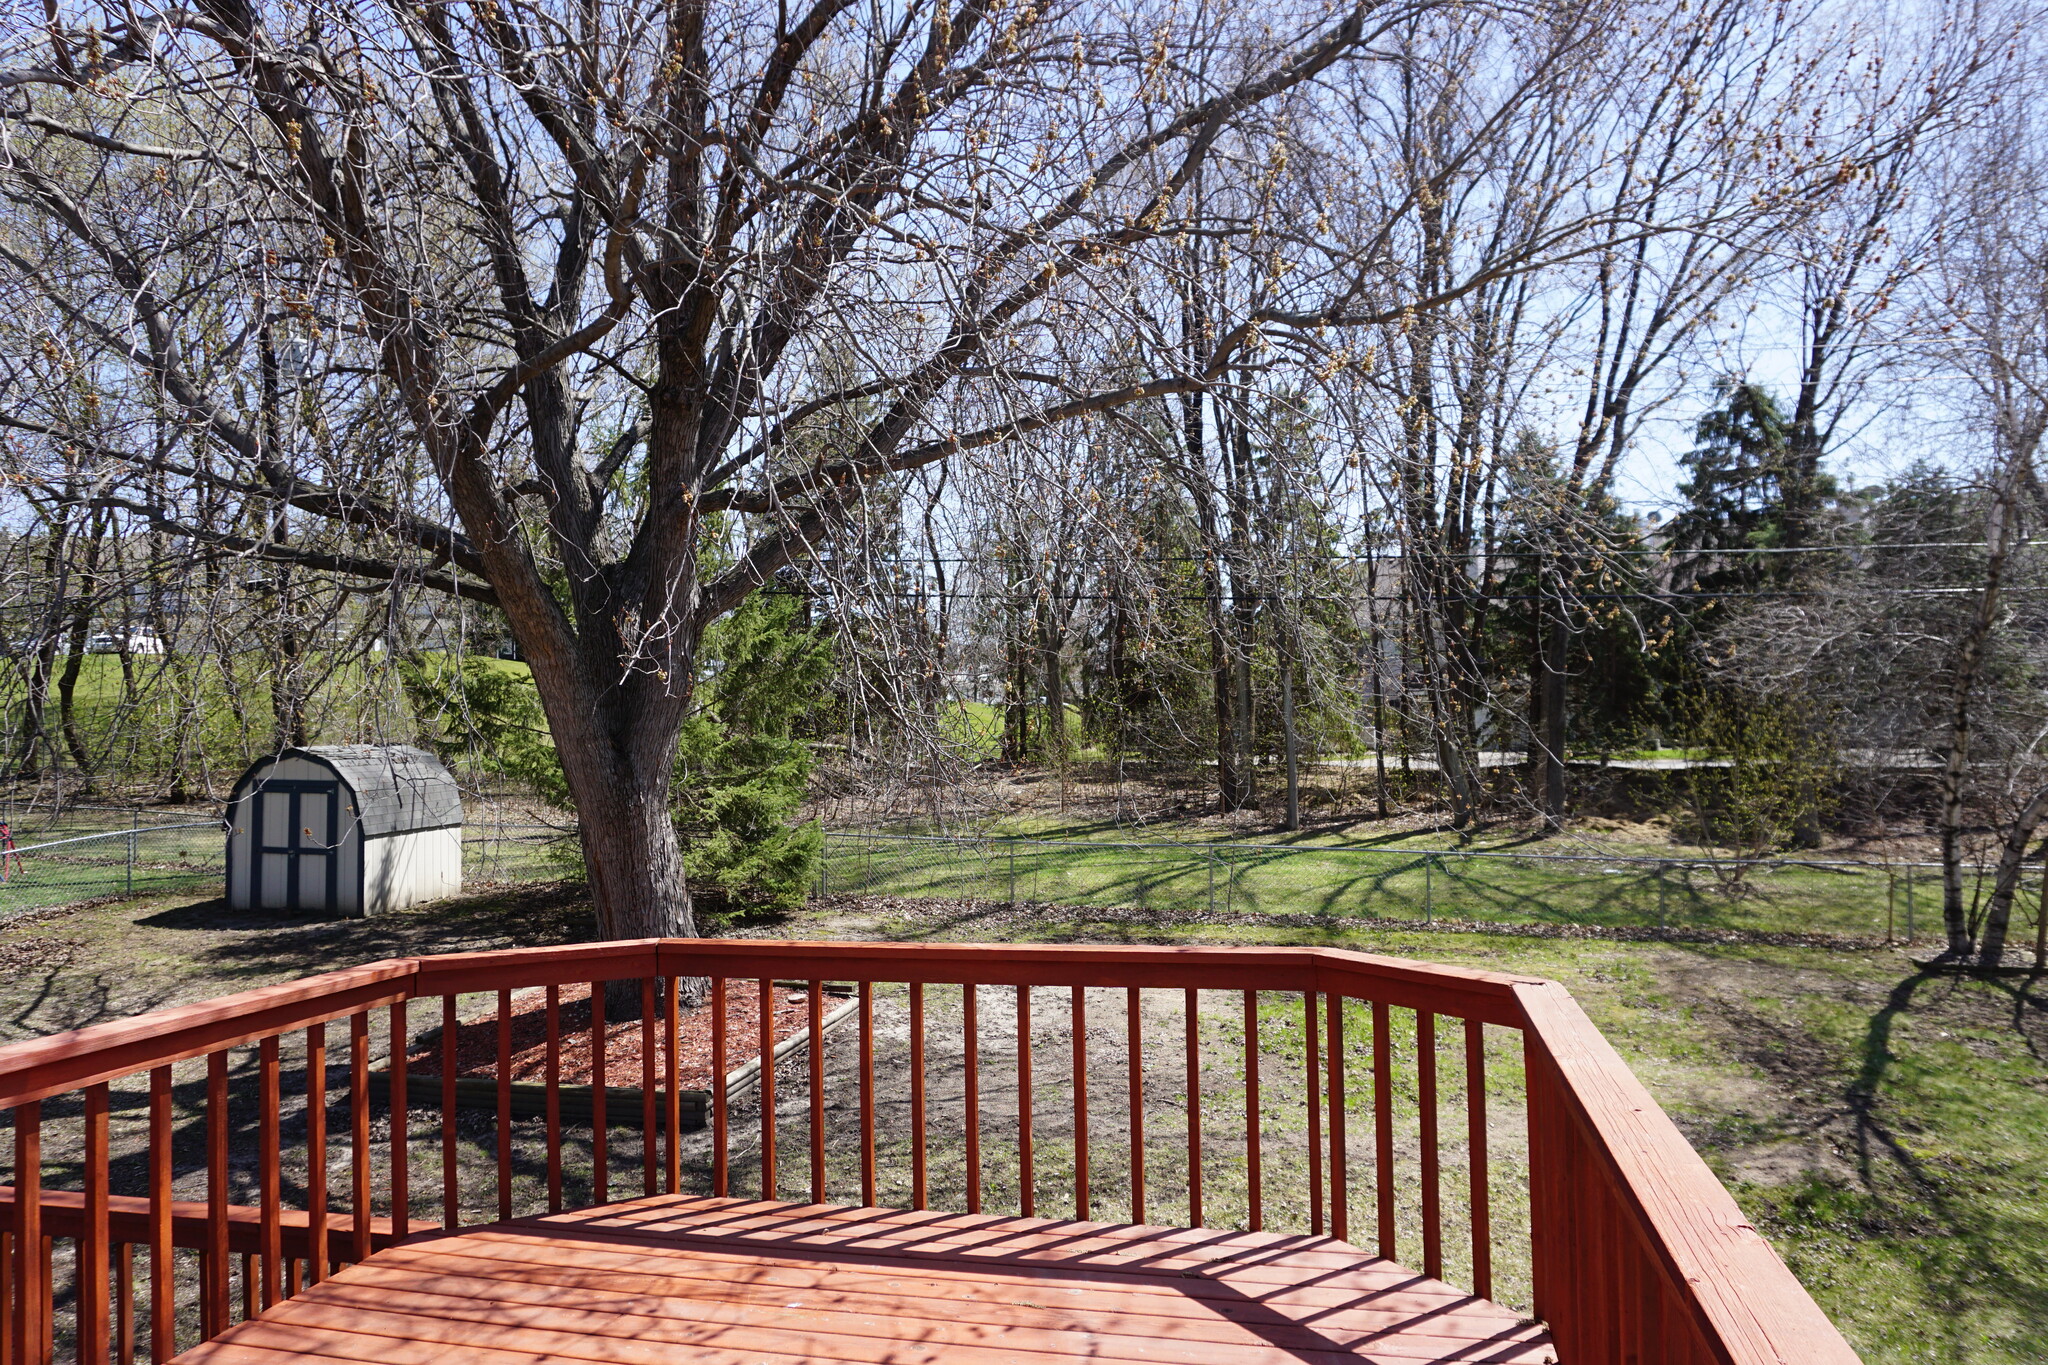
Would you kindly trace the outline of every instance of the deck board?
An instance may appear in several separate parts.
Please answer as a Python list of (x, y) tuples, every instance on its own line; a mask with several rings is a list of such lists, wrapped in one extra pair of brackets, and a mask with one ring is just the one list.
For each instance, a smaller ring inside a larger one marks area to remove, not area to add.
[(999, 1365), (1077, 1360), (1235, 1365), (1456, 1362), (1539, 1365), (1555, 1356), (1546, 1333), (1505, 1309), (1328, 1238), (656, 1195), (622, 1204), (411, 1238), (177, 1357), (193, 1365), (265, 1365), (288, 1358), (387, 1362), (396, 1365), (462, 1360), (487, 1365), (587, 1362), (593, 1365), (770, 1365), (810, 1360), (861, 1365)]

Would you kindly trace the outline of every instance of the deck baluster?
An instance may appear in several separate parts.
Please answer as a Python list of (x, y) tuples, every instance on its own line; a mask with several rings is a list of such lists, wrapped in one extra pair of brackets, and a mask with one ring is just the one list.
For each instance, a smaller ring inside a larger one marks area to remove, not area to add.
[[(123, 1241), (116, 1248), (115, 1269), (115, 1311), (114, 1356), (119, 1365), (133, 1365), (136, 1349), (133, 1243)], [(81, 1359), (87, 1358), (81, 1350)]]
[(498, 1218), (504, 1220), (512, 1218), (513, 1196), (511, 1112), (512, 1060), (511, 1035), (512, 991), (501, 987), (497, 993), (496, 1010), (496, 1177)]
[(316, 1284), (325, 1278), (329, 1259), (327, 1105), (326, 1090), (326, 1031), (324, 1023), (315, 1023), (306, 1029), (306, 1114), (307, 1170), (306, 1185), (308, 1244), (308, 1283)]
[(150, 1324), (150, 1350), (152, 1365), (164, 1365), (176, 1354), (175, 1319), (176, 1285), (171, 1216), (172, 1180), (172, 1070), (166, 1065), (151, 1069), (148, 1108)]
[(1391, 1261), (1397, 1257), (1397, 1238), (1392, 1083), (1392, 1038), (1389, 1008), (1385, 1001), (1375, 1000), (1372, 1006), (1373, 1036), (1373, 1098), (1375, 1133), (1375, 1193), (1378, 1253)]
[(406, 1078), (406, 1062), (409, 1043), (406, 1001), (399, 1001), (389, 1007), (391, 1096), (390, 1105), (390, 1215), (394, 1237), (402, 1238), (410, 1233), (409, 1153), (410, 1123)]
[(727, 980), (720, 975), (711, 980), (711, 1074), (707, 1083), (710, 1091), (713, 1138), (713, 1194), (719, 1198), (729, 1197), (728, 1113), (726, 1018)]
[(14, 1138), (14, 1219), (12, 1232), (14, 1272), (11, 1278), (13, 1294), (11, 1331), (13, 1361), (35, 1365), (47, 1358), (50, 1338), (50, 1285), (42, 1252), (41, 1102), (33, 1101), (18, 1105), (13, 1112)]
[(909, 985), (910, 1035), (911, 1054), (910, 1058), (912, 1169), (912, 1209), (921, 1211), (927, 1207), (928, 1154), (927, 1149), (925, 1069), (925, 999), (923, 982), (914, 982)]
[[(641, 977), (640, 984), (641, 1028), (641, 1110), (643, 1195), (652, 1196), (658, 1191), (660, 1177), (658, 1142), (656, 1069), (657, 1061), (657, 1017), (653, 977)], [(509, 1183), (508, 1179), (505, 1211), (500, 1217), (509, 1218)], [(509, 1142), (506, 1155), (509, 1161)]]
[(1016, 1067), (1018, 1095), (1020, 1214), (1027, 1218), (1035, 1215), (1035, 1168), (1032, 1082), (1033, 1078), (1032, 1055), (1031, 989), (1030, 985), (1018, 985), (1017, 989), (1017, 1052)]
[(759, 1052), (758, 1088), (761, 1112), (761, 1157), (760, 1198), (772, 1200), (778, 1197), (779, 1186), (776, 1148), (777, 1126), (774, 1051), (774, 1019), (773, 982), (766, 977), (758, 981), (757, 1037)]
[(677, 1193), (680, 1187), (681, 1100), (680, 1085), (680, 979), (672, 975), (665, 979), (666, 1028), (663, 1051), (665, 1067), (665, 1190), (671, 1194)]
[(1323, 1173), (1322, 1118), (1325, 1100), (1320, 1074), (1321, 1031), (1318, 1026), (1318, 1001), (1315, 991), (1305, 991), (1302, 996), (1303, 1014), (1306, 1126), (1306, 1149), (1311, 1236), (1323, 1236), (1325, 1229), (1325, 1215)]
[(108, 1283), (110, 1268), (108, 1197), (109, 1125), (109, 1092), (105, 1082), (87, 1087), (84, 1094), (83, 1177), (85, 1188), (85, 1217), (76, 1245), (74, 1270), (77, 1313), (76, 1339), (80, 1361), (104, 1362), (108, 1343)]
[(208, 1225), (203, 1263), (202, 1337), (210, 1339), (229, 1326), (231, 1265), (229, 1255), (228, 1201), (228, 1076), (226, 1052), (216, 1051), (207, 1055), (206, 1131)]
[(825, 1159), (825, 1072), (822, 981), (814, 978), (808, 982), (807, 1008), (810, 1131), (809, 1142), (811, 1193), (812, 1202), (822, 1204), (826, 1196)]
[(441, 997), (440, 1130), (443, 1226), (452, 1229), (461, 1225), (460, 1197), (457, 1078), (459, 1074), (459, 999), (450, 993)]
[(1248, 1212), (1248, 1229), (1259, 1232), (1263, 1227), (1263, 1180), (1261, 1126), (1263, 1118), (1261, 1102), (1261, 1053), (1257, 991), (1245, 989), (1243, 997), (1244, 1037), (1244, 1095)]
[(1436, 1019), (1432, 1011), (1416, 1010), (1416, 1048), (1417, 1102), (1419, 1110), (1420, 1180), (1424, 1273), (1433, 1278), (1441, 1278), (1443, 1271), (1441, 1216), (1441, 1179), (1437, 1101)]
[(858, 1050), (859, 1054), (861, 1199), (864, 1206), (873, 1207), (878, 1202), (876, 1160), (873, 990), (871, 981), (861, 980), (858, 984)]
[(964, 1094), (963, 1101), (964, 1139), (966, 1170), (966, 1206), (970, 1215), (981, 1212), (981, 1177), (978, 996), (978, 988), (972, 983), (962, 985)]
[(1138, 1224), (1146, 1223), (1146, 1166), (1141, 1014), (1142, 1004), (1140, 990), (1135, 987), (1126, 987), (1127, 1096), (1129, 1117), (1131, 1221)]
[(1187, 987), (1184, 991), (1184, 1019), (1185, 1041), (1189, 1216), (1189, 1225), (1199, 1229), (1205, 1226), (1203, 1204), (1202, 1091), (1199, 1046), (1199, 990)]
[(605, 981), (592, 981), (590, 985), (592, 1073), (591, 1079), (592, 1107), (591, 1133), (592, 1151), (592, 1203), (599, 1204), (610, 1202), (608, 1163), (610, 1137), (607, 1116), (607, 1034), (605, 1014)]
[(1349, 1240), (1348, 1154), (1346, 1126), (1346, 1076), (1344, 1046), (1345, 1024), (1344, 998), (1332, 992), (1325, 1000), (1327, 1047), (1326, 1066), (1329, 1103), (1328, 1119), (1330, 1210), (1331, 1235), (1338, 1240)]
[(560, 986), (551, 982), (546, 988), (544, 1008), (545, 1016), (545, 1052), (544, 1059), (546, 1090), (545, 1102), (547, 1205), (549, 1213), (559, 1212), (563, 1207), (563, 1174), (560, 1096), (561, 1069)]
[(261, 1038), (258, 1047), (259, 1093), (258, 1135), (258, 1195), (260, 1204), (259, 1303), (263, 1309), (272, 1306), (281, 1296), (282, 1251), (280, 1093), (280, 1055), (278, 1038), (274, 1035)]
[(354, 1237), (354, 1261), (367, 1260), (372, 1248), (372, 1181), (370, 1141), (369, 1065), (370, 1035), (368, 1012), (358, 1012), (350, 1016), (351, 1211)]
[(1468, 1177), (1472, 1259), (1472, 1292), (1480, 1298), (1492, 1298), (1491, 1238), (1487, 1101), (1485, 1074), (1485, 1037), (1483, 1020), (1467, 1017), (1464, 1022), (1467, 1117)]
[(1072, 1081), (1074, 1115), (1075, 1217), (1084, 1220), (1092, 1217), (1092, 1201), (1089, 1190), (1089, 1166), (1087, 1076), (1087, 1040), (1085, 987), (1071, 987)]

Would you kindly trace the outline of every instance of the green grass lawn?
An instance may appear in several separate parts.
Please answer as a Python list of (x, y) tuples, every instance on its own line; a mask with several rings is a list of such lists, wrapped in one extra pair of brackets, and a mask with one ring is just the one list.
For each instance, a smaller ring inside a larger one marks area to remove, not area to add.
[(823, 880), (826, 890), (886, 895), (955, 897), (1051, 903), (1413, 920), (1446, 919), (1884, 936), (1934, 932), (1938, 889), (1927, 871), (1895, 876), (1880, 867), (1840, 869), (1796, 865), (1753, 870), (1734, 891), (1703, 857), (1688, 866), (1654, 866), (1580, 853), (1568, 860), (1530, 850), (1481, 858), (1415, 842), (1373, 846), (1133, 844), (1083, 840), (1048, 841), (887, 839), (854, 834), (832, 835)]
[[(884, 937), (914, 939), (1322, 944), (1559, 979), (1570, 988), (1870, 1365), (1934, 1362), (2011, 1365), (2048, 1359), (2048, 988), (2041, 983), (1923, 977), (1897, 952), (1443, 935), (1334, 920), (1322, 928), (1147, 928), (1127, 917), (1092, 923), (999, 912), (993, 924), (953, 907), (923, 912), (897, 901), (868, 912), (844, 902), (779, 926), (788, 937)], [(1285, 1118), (1268, 1118), (1276, 1144), (1289, 1135)]]

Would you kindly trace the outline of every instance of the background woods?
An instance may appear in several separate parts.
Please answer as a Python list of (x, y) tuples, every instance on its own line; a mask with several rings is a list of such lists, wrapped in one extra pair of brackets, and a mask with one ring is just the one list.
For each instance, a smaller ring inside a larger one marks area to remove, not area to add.
[[(2044, 278), (2026, 5), (1889, 16), (1846, 4), (1412, 3), (717, 5), (641, 0), (301, 4), (210, 0), (185, 10), (67, 5), (6, 21), (0, 69), (0, 425), (8, 445), (0, 542), (7, 773), (23, 792), (145, 786), (173, 801), (217, 797), (252, 754), (314, 739), (423, 738), (487, 781), (575, 810), (598, 914), (616, 936), (690, 932), (694, 880), (727, 902), (788, 900), (807, 877), (806, 795), (947, 826), (990, 814), (976, 765), (1022, 765), (1124, 792), (1166, 774), (1293, 830), (1317, 815), (1316, 765), (1346, 773), (1352, 812), (1564, 827), (1579, 808), (1575, 760), (1629, 751), (1719, 763), (1668, 794), (1703, 839), (1756, 852), (1810, 843), (1847, 822), (1924, 817), (1941, 846), (1950, 947), (1997, 956), (2042, 810), (2036, 563)], [(1964, 893), (1970, 864), (1996, 868), (1989, 894)]]

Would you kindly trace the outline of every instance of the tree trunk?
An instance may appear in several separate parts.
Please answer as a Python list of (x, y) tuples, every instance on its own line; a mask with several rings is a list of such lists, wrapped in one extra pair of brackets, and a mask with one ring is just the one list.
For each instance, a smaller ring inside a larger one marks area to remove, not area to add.
[(2009, 928), (2011, 908), (2018, 888), (2026, 848), (2044, 813), (2048, 811), (2048, 787), (2043, 787), (2028, 800), (2017, 815), (2005, 841), (1995, 879), (1993, 893), (1986, 912), (1979, 949), (1979, 961), (1984, 966), (1995, 967), (2001, 964)]
[(82, 608), (73, 618), (69, 627), (64, 666), (57, 680), (60, 726), (72, 762), (81, 777), (89, 778), (92, 770), (91, 756), (79, 728), (76, 707), (76, 686), (80, 675), (90, 621)]
[(1045, 746), (1047, 762), (1064, 770), (1069, 754), (1062, 654), (1065, 633), (1057, 627), (1050, 604), (1041, 604), (1039, 611), (1040, 658), (1045, 706)]
[(2008, 549), (2008, 537), (2021, 462), (2017, 457), (2010, 459), (1995, 484), (1985, 529), (1986, 562), (1983, 590), (1958, 645), (1951, 694), (1950, 734), (1942, 772), (1939, 836), (1942, 863), (1944, 923), (1948, 956), (1968, 956), (1972, 946), (1972, 934), (1964, 899), (1963, 866), (1964, 793), (1973, 731), (1974, 688), (1983, 664), (1986, 645), (1997, 616)]
[(1376, 637), (1372, 641), (1373, 661), (1370, 682), (1373, 713), (1376, 808), (1377, 819), (1385, 820), (1389, 814), (1387, 777), (1384, 748), (1386, 731), (1386, 712), (1380, 667), (1380, 648)]
[(271, 690), (276, 750), (303, 746), (311, 742), (301, 684), (303, 673), (303, 650), (299, 634), (289, 626), (282, 629), (277, 641), (278, 665)]
[(1301, 828), (1301, 818), (1294, 680), (1295, 661), (1292, 648), (1283, 647), (1281, 658), (1282, 712), (1285, 752), (1285, 828), (1293, 832)]
[(1540, 739), (1543, 766), (1542, 809), (1546, 824), (1553, 829), (1562, 827), (1567, 801), (1565, 758), (1566, 734), (1568, 627), (1560, 608), (1553, 613), (1543, 632), (1543, 645), (1540, 658), (1542, 697), (1542, 731)]
[(1240, 747), (1236, 723), (1235, 687), (1230, 644), (1215, 577), (1210, 575), (1207, 608), (1207, 617), (1218, 773), (1219, 810), (1226, 814), (1243, 808), (1249, 801), (1249, 780), (1237, 761)]
[(12, 764), (16, 778), (23, 781), (40, 780), (43, 771), (37, 757), (39, 748), (46, 747), (46, 717), (58, 643), (55, 633), (46, 633), (29, 659), (23, 708)]
[(1004, 646), (1003, 689), (1004, 693), (1001, 756), (1004, 763), (1014, 765), (1024, 763), (1028, 749), (1027, 669), (1023, 654), (1023, 646), (1012, 630)]
[[(579, 792), (571, 781), (593, 899), (604, 936), (624, 939), (696, 936), (696, 927), (679, 844), (669, 806), (667, 776), (632, 772), (627, 765), (602, 764), (614, 774), (601, 791)], [(580, 769), (601, 766), (583, 762)]]
[[(626, 745), (595, 741), (563, 746), (564, 772), (577, 816), (587, 876), (601, 936), (612, 939), (696, 937), (697, 930), (681, 849), (670, 808), (675, 729), (656, 721), (646, 729), (669, 729), (666, 746), (653, 733), (636, 736)], [(605, 991), (607, 1017), (618, 1020), (641, 1017), (637, 979), (610, 982)], [(699, 992), (694, 987), (684, 992), (693, 1002)]]

